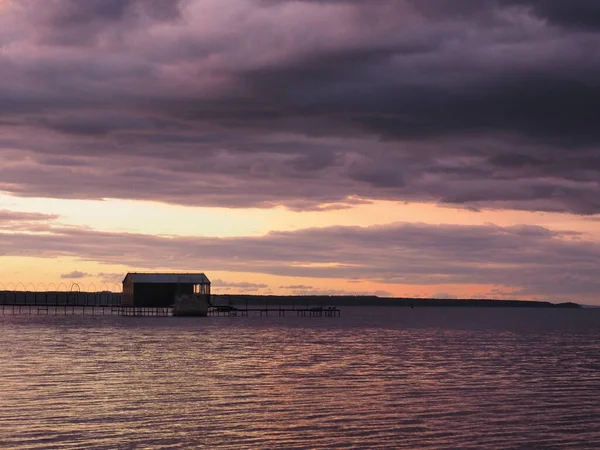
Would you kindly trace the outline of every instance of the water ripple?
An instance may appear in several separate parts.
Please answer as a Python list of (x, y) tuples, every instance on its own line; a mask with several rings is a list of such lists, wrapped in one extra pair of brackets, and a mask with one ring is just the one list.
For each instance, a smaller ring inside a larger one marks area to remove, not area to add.
[(600, 311), (506, 310), (350, 310), (339, 319), (258, 318), (201, 318), (197, 319), (94, 317), (0, 317), (0, 447), (14, 449), (211, 448), (246, 449), (251, 448), (320, 449), (343, 448), (397, 449), (404, 448), (587, 449), (600, 448)]

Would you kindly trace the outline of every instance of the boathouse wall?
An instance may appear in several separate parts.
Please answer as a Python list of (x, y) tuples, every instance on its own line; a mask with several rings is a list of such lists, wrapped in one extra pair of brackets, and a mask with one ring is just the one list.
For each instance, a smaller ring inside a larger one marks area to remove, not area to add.
[(206, 294), (210, 299), (210, 282), (204, 274), (127, 274), (123, 282), (122, 306), (149, 307), (169, 307), (173, 306), (176, 296), (183, 295)]
[(133, 304), (130, 306), (157, 307), (168, 307), (173, 306), (176, 295), (194, 294), (194, 284), (151, 283), (134, 283), (133, 298)]

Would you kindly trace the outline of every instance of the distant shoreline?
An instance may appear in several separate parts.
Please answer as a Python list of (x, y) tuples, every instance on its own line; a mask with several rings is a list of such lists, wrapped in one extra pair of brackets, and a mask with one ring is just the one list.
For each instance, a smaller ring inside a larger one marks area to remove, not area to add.
[(372, 306), (395, 307), (478, 307), (558, 308), (579, 309), (583, 306), (573, 302), (557, 303), (542, 301), (516, 300), (470, 299), (446, 299), (424, 298), (386, 298), (374, 296), (321, 296), (315, 295), (297, 296), (254, 295), (244, 294), (212, 294), (214, 303), (250, 304), (289, 305), (318, 304), (326, 306)]
[[(221, 305), (242, 306), (246, 305), (275, 307), (306, 307), (325, 306), (340, 307), (349, 306), (372, 307), (464, 307), (507, 308), (556, 308), (579, 309), (588, 307), (573, 302), (555, 303), (544, 301), (477, 299), (447, 299), (425, 298), (390, 298), (374, 296), (338, 296), (316, 295), (296, 296), (288, 295), (216, 294), (211, 294), (212, 304)], [(75, 305), (82, 306), (119, 305), (121, 300), (121, 293), (103, 292), (51, 292), (0, 291), (0, 304), (8, 305), (12, 304), (55, 305)]]

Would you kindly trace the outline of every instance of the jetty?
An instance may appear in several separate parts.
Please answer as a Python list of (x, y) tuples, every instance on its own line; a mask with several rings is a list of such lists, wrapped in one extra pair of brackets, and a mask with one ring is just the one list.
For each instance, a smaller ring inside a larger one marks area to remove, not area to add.
[[(0, 315), (40, 315), (63, 316), (115, 316), (138, 317), (173, 317), (173, 307), (143, 307), (115, 305), (76, 304), (20, 303), (11, 303), (7, 304), (2, 302), (2, 296), (0, 293)], [(207, 317), (247, 317), (252, 315), (262, 317), (283, 317), (290, 316), (315, 318), (340, 317), (341, 313), (340, 309), (336, 307), (284, 308), (278, 307), (242, 307), (220, 306), (208, 306)]]
[[(338, 317), (342, 314), (336, 306), (326, 306), (321, 302), (316, 303), (303, 302), (302, 306), (294, 304), (290, 305), (266, 301), (258, 305), (246, 298), (240, 302), (230, 296), (222, 296), (211, 294), (211, 282), (204, 273), (126, 273), (122, 283), (122, 292), (116, 293), (107, 291), (97, 292), (80, 292), (80, 287), (74, 282), (70, 292), (57, 291), (36, 292), (33, 283), (22, 285), (23, 291), (0, 290), (0, 311), (2, 315), (113, 315), (129, 317), (180, 317), (184, 316), (243, 317), (254, 315), (262, 317), (275, 316), (282, 317), (289, 316), (321, 318), (328, 317)], [(31, 284), (32, 290), (27, 289)]]
[[(140, 306), (124, 305), (122, 301), (122, 294), (111, 292), (64, 292), (58, 291), (44, 292), (22, 291), (0, 291), (0, 315), (81, 316), (115, 316), (138, 317), (168, 317), (175, 316), (173, 305), (151, 306)], [(210, 296), (206, 316), (213, 317), (246, 317), (250, 316), (267, 317), (289, 317), (326, 318), (340, 317), (341, 313), (339, 308), (332, 306), (301, 304), (284, 305), (280, 303), (266, 302), (260, 305), (253, 304), (246, 301), (240, 304), (232, 304), (231, 297)]]
[(267, 317), (271, 314), (273, 316), (285, 317), (286, 315), (294, 315), (298, 317), (340, 317), (341, 313), (340, 309), (336, 307), (321, 307), (299, 308), (292, 307), (282, 308), (281, 306), (269, 308), (268, 305), (264, 307), (253, 307), (215, 306), (209, 307), (208, 315), (213, 316), (248, 316), (249, 313)]
[(119, 307), (113, 306), (103, 306), (89, 305), (85, 306), (72, 304), (70, 305), (63, 304), (59, 305), (55, 304), (6, 304), (2, 303), (0, 306), (0, 315), (52, 315), (56, 316), (60, 315), (64, 316), (71, 315), (89, 315), (94, 316), (103, 315), (120, 315)]

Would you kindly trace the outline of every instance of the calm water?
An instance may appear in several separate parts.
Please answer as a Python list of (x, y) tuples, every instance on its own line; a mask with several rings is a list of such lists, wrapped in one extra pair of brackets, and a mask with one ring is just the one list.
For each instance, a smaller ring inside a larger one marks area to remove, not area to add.
[(600, 449), (600, 310), (428, 309), (379, 309), (343, 308), (341, 318), (157, 318), (0, 316), (0, 447), (13, 449), (90, 448), (203, 448), (212, 449), (296, 448), (559, 449)]

